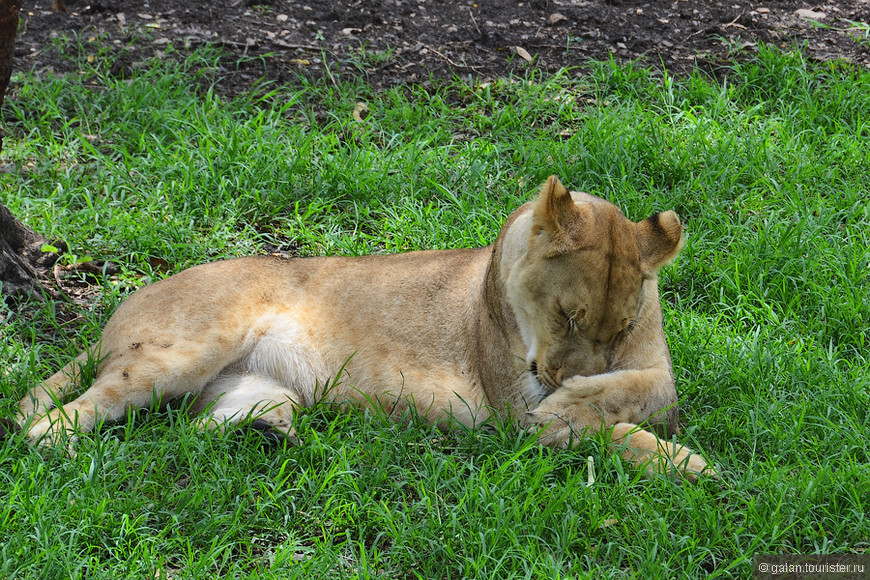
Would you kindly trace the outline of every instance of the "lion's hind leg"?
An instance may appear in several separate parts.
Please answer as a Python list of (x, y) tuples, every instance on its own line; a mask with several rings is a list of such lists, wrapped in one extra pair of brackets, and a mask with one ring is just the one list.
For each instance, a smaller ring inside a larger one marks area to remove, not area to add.
[(23, 425), (26, 420), (32, 417), (46, 413), (55, 407), (60, 402), (74, 391), (79, 388), (83, 368), (98, 355), (98, 347), (92, 347), (82, 353), (56, 373), (31, 389), (19, 402), (19, 422)]
[(264, 436), (273, 441), (285, 439), (292, 443), (298, 443), (292, 421), (294, 410), (302, 404), (303, 398), (299, 392), (266, 375), (237, 372), (224, 372), (208, 384), (191, 407), (191, 414), (202, 414), (198, 422), (202, 428), (217, 428), (223, 430), (229, 425), (236, 424), (251, 419), (251, 427), (263, 432)]
[(57, 443), (66, 436), (92, 431), (99, 422), (121, 420), (129, 410), (136, 410), (150, 407), (156, 398), (160, 400), (171, 400), (187, 395), (197, 395), (226, 365), (226, 360), (234, 356), (234, 352), (209, 350), (191, 341), (161, 344), (153, 341), (131, 343), (126, 347), (120, 347), (115, 340), (107, 356), (100, 360), (96, 378), (88, 389), (72, 401), (59, 405), (63, 397), (78, 387), (78, 372), (83, 355), (35, 389), (21, 401), (22, 410), (30, 404), (36, 412), (22, 423), (31, 442), (44, 445)]
[[(99, 421), (115, 421), (124, 417), (128, 409), (139, 409), (148, 407), (152, 402), (154, 394), (153, 381), (147, 384), (136, 384), (123, 369), (103, 369), (90, 388), (74, 400), (59, 406), (54, 406), (43, 415), (38, 412), (25, 424), (29, 440), (35, 444), (57, 444), (65, 436), (71, 436), (75, 432), (85, 433), (92, 431)], [(62, 393), (53, 392), (55, 400)]]

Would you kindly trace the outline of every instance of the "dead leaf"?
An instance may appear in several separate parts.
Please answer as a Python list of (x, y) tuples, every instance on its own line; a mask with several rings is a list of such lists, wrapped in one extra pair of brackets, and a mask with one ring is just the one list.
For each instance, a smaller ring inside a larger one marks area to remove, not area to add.
[(121, 12), (116, 14), (116, 17), (122, 27), (126, 25), (126, 18), (125, 13)]
[(298, 59), (291, 59), (290, 62), (297, 65), (306, 66), (310, 64), (310, 62), (306, 59), (300, 59), (296, 58)]
[(554, 25), (562, 21), (567, 21), (568, 19), (566, 16), (560, 13), (552, 13), (548, 18), (548, 22), (550, 25)]
[(799, 18), (803, 18), (813, 20), (821, 20), (826, 18), (826, 13), (821, 12), (817, 12), (809, 9), (799, 9), (794, 12)]
[(352, 27), (342, 28), (341, 33), (343, 35), (348, 36), (362, 32), (362, 29)]
[(526, 61), (530, 63), (533, 59), (531, 55), (523, 48), (519, 46), (515, 47), (516, 54)]
[(60, 283), (63, 279), (73, 285), (75, 279), (92, 284), (97, 284), (105, 276), (113, 276), (120, 273), (120, 267), (113, 263), (102, 261), (89, 261), (79, 262), (63, 266), (56, 264), (53, 270), (54, 278)]
[(168, 272), (171, 268), (170, 263), (162, 258), (151, 256), (148, 260), (149, 265), (153, 272)]
[(365, 102), (357, 102), (354, 107), (352, 115), (355, 120), (359, 122), (364, 122), (364, 116), (368, 117), (369, 109)]

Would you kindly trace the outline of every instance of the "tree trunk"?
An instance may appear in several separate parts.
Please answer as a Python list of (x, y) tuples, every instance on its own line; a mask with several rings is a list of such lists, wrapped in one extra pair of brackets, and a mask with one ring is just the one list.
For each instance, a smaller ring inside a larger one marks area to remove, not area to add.
[[(38, 279), (50, 280), (49, 272), (58, 254), (42, 251), (46, 240), (17, 220), (6, 207), (0, 204), (0, 286), (0, 294), (4, 297), (16, 297), (33, 295), (42, 285)], [(18, 25), (21, 0), (0, 0), (0, 106), (2, 106), (11, 75), (14, 52), (14, 43)], [(0, 134), (0, 150), (2, 150), (2, 134)]]
[[(14, 52), (14, 46), (19, 20), (19, 13), (21, 0), (0, 0), (0, 106), (2, 106), (11, 75)], [(0, 134), (0, 150), (2, 150), (2, 134)]]
[[(40, 280), (47, 281), (51, 279), (50, 272), (59, 254), (44, 250), (44, 246), (49, 242), (15, 218), (6, 207), (0, 204), (0, 280), (2, 296), (16, 298), (32, 295), (42, 287)], [(65, 244), (61, 242), (54, 242), (54, 246), (61, 251), (65, 250)], [(55, 294), (54, 290), (46, 288), (51, 294)]]

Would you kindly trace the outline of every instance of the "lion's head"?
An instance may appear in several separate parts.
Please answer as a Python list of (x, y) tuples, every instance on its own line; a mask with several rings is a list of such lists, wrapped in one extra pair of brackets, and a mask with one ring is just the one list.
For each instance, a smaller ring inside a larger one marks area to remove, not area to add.
[(604, 200), (583, 194), (572, 194), (554, 177), (549, 177), (532, 209), (531, 230), (526, 251), (511, 271), (507, 281), (508, 296), (527, 350), (526, 360), (542, 385), (549, 391), (557, 389), (566, 378), (577, 375), (589, 376), (607, 372), (612, 364), (614, 352), (620, 342), (627, 339), (641, 321), (645, 286), (655, 284), (658, 270), (677, 255), (682, 246), (682, 227), (678, 216), (672, 211), (656, 214), (636, 224), (626, 218), (616, 206)]

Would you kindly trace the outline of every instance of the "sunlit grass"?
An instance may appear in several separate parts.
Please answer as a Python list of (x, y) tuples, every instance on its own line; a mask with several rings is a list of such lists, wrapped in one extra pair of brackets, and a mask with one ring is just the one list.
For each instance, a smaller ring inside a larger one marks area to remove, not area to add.
[[(418, 422), (398, 425), (373, 414), (316, 407), (299, 415), (300, 448), (265, 449), (255, 433), (200, 434), (179, 409), (139, 413), (80, 442), (76, 458), (26, 449), (17, 438), (0, 444), (0, 578), (272, 578), (363, 577), (403, 578), (748, 577), (753, 553), (864, 552), (870, 544), (868, 431), (870, 300), (870, 73), (840, 65), (807, 63), (801, 56), (762, 49), (756, 58), (734, 66), (724, 80), (668, 77), (636, 66), (593, 65), (585, 78), (567, 70), (557, 75), (376, 92), (355, 80), (270, 88), (229, 103), (207, 89), (219, 55), (204, 50), (178, 64), (154, 61), (127, 80), (114, 79), (80, 59), (81, 73), (59, 78), (20, 73), (6, 102), (1, 202), (36, 230), (67, 242), (75, 257), (115, 261), (121, 268), (77, 320), (65, 323), (51, 303), (1, 311), (7, 322), (0, 331), (0, 411), (8, 416), (18, 396), (94, 340), (112, 308), (134, 287), (204, 261), (277, 249), (301, 255), (357, 254), (485, 245), (493, 241), (503, 220), (554, 172), (569, 186), (610, 198), (635, 220), (671, 207), (684, 218), (689, 241), (677, 263), (662, 273), (665, 320), (683, 412), (682, 442), (703, 451), (723, 475), (695, 486), (641, 477), (592, 440), (569, 452), (551, 452), (511, 426), (480, 432), (440, 432)], [(586, 456), (595, 460), (597, 481), (587, 486)], [(369, 110), (362, 122), (352, 116), (359, 101)]]

